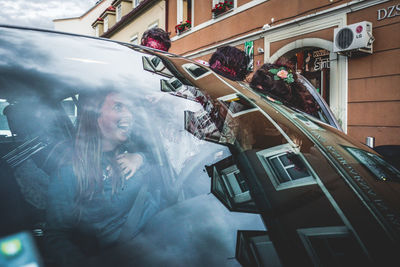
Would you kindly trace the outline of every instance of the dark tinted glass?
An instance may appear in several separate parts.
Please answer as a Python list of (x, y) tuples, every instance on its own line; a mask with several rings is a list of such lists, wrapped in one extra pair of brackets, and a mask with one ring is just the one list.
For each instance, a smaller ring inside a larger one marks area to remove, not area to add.
[[(53, 204), (60, 202), (69, 194), (68, 187), (58, 188), (59, 175), (64, 175), (66, 167), (71, 167), (72, 154), (68, 153), (73, 147), (77, 129), (72, 120), (79, 111), (79, 100), (82, 95), (91, 95), (103, 90), (110, 90), (122, 95), (133, 104), (128, 107), (133, 119), (133, 125), (129, 137), (128, 153), (140, 153), (145, 162), (127, 183), (134, 183), (137, 189), (130, 205), (111, 196), (106, 202), (100, 194), (87, 204), (81, 215), (79, 225), (63, 229), (78, 234), (76, 245), (80, 251), (92, 256), (101, 263), (108, 260), (144, 266), (168, 264), (172, 266), (239, 266), (234, 257), (237, 231), (241, 229), (266, 230), (259, 214), (231, 212), (211, 193), (211, 179), (203, 169), (230, 156), (231, 152), (226, 146), (201, 140), (184, 129), (185, 113), (203, 111), (203, 106), (196, 102), (161, 91), (161, 80), (172, 73), (179, 79), (172, 83), (174, 87), (182, 84), (179, 72), (168, 64), (173, 64), (120, 44), (93, 39), (24, 30), (23, 31), (0, 28), (0, 99), (8, 100), (0, 102), (1, 109), (9, 109), (5, 116), (0, 117), (1, 130), (6, 129), (6, 117), (12, 121), (11, 131), (16, 138), (8, 137), (0, 140), (0, 156), (2, 160), (1, 210), (2, 218), (0, 227), (2, 236), (18, 231), (42, 228), (45, 222), (54, 228), (54, 221), (49, 224), (45, 214), (64, 213), (73, 214), (74, 210), (67, 208), (68, 203), (63, 203), (63, 209), (55, 209)], [(68, 254), (68, 259), (73, 261), (76, 255), (68, 253), (68, 245), (55, 251), (40, 245), (43, 259), (51, 264), (63, 259), (58, 254)], [(137, 231), (124, 227), (112, 228), (119, 223), (124, 223), (135, 225)], [(149, 58), (161, 71), (156, 72), (142, 56)], [(200, 121), (201, 127), (209, 127), (211, 122), (206, 117)], [(94, 238), (100, 241), (99, 249), (88, 241)], [(78, 106), (70, 99), (78, 95)], [(240, 187), (246, 189), (245, 181), (240, 180)], [(110, 233), (111, 229), (119, 229), (120, 234)], [(196, 68), (194, 74), (199, 75), (200, 68)], [(37, 237), (41, 245), (44, 237)], [(161, 69), (161, 64), (165, 64), (167, 70)], [(61, 220), (60, 225), (66, 226), (65, 222)], [(222, 186), (218, 185), (218, 190), (223, 191)], [(116, 216), (119, 211), (122, 218)], [(153, 211), (148, 206), (156, 207)], [(108, 176), (103, 174), (106, 182)], [(121, 237), (123, 242), (118, 246)], [(50, 201), (46, 202), (48, 194)]]

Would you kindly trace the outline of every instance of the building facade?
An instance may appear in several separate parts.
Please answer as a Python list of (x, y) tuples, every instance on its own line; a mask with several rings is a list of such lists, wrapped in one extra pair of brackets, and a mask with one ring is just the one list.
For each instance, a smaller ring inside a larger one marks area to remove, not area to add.
[(165, 0), (140, 0), (115, 0), (104, 11), (92, 24), (93, 27), (98, 36), (104, 37), (119, 41), (128, 42), (135, 44), (139, 44), (143, 33), (148, 29), (155, 27), (166, 29), (166, 10), (167, 6)]
[(57, 19), (53, 20), (55, 30), (60, 31), (73, 33), (92, 36), (95, 36), (95, 30), (91, 26), (92, 22), (99, 17), (100, 14), (111, 4), (113, 0), (98, 0), (95, 5), (82, 15), (78, 17), (67, 18)]
[[(279, 59), (290, 61), (314, 86), (318, 90), (334, 112), (345, 132), (359, 141), (364, 143), (368, 135), (374, 137), (377, 145), (400, 144), (400, 38), (400, 1), (371, 0), (343, 1), (337, 0), (315, 1), (303, 1), (251, 0), (214, 1), (210, 0), (170, 0), (167, 7), (168, 15), (167, 31), (171, 32), (172, 43), (171, 52), (195, 59), (208, 60), (213, 52), (220, 46), (231, 45), (242, 49), (253, 48), (253, 71), (266, 62), (273, 62)], [(365, 21), (372, 22), (372, 43), (374, 37), (372, 53), (357, 55), (341, 54), (334, 51), (334, 29)]]

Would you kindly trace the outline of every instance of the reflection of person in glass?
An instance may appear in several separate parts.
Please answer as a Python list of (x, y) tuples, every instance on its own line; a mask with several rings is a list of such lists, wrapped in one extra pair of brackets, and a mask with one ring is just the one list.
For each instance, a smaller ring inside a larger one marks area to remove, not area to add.
[(142, 37), (141, 41), (141, 45), (153, 48), (164, 51), (168, 51), (171, 46), (171, 42), (169, 37), (169, 33), (168, 33), (162, 29), (155, 27), (157, 28), (152, 28), (145, 31)]
[(224, 46), (219, 48), (214, 52), (209, 61), (210, 68), (219, 74), (232, 80), (241, 81), (245, 79), (249, 72), (247, 69), (250, 60), (248, 56), (247, 56), (245, 52), (235, 47), (229, 46)]
[(149, 184), (151, 172), (143, 153), (126, 153), (127, 143), (133, 124), (133, 115), (130, 110), (131, 103), (126, 97), (114, 92), (100, 92), (90, 95), (79, 95), (80, 113), (78, 117), (78, 125), (72, 160), (68, 163), (62, 165), (53, 178), (49, 188), (46, 233), (46, 243), (50, 253), (61, 265), (74, 266), (81, 264), (88, 264), (81, 262), (85, 257), (97, 255), (102, 249), (117, 243), (122, 239), (126, 240), (134, 237), (149, 219), (158, 209), (159, 203), (154, 196), (148, 189), (153, 189)]
[(272, 97), (287, 104), (318, 118), (318, 112), (320, 109), (319, 105), (315, 102), (312, 96), (298, 79), (294, 70), (287, 66), (280, 64), (264, 64), (254, 74), (250, 83), (251, 87), (262, 93), (268, 94)]

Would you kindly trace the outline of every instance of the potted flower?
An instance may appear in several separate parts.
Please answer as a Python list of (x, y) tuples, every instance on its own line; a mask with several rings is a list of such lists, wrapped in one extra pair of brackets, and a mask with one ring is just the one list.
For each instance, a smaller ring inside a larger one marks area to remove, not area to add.
[(181, 23), (175, 26), (175, 31), (178, 35), (185, 31), (190, 29), (191, 27), (191, 22), (188, 20), (184, 21), (186, 22), (181, 22)]
[(232, 9), (233, 7), (233, 2), (231, 1), (223, 1), (225, 2), (220, 2), (216, 4), (212, 10), (213, 18), (214, 18)]

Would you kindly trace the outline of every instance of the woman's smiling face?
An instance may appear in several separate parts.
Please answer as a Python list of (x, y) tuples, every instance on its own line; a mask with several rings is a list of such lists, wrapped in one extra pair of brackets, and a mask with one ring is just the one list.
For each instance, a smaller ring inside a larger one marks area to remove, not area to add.
[(133, 116), (131, 112), (131, 102), (125, 97), (120, 94), (116, 93), (110, 93), (105, 99), (100, 111), (102, 113), (98, 119), (98, 124), (101, 131), (103, 151), (108, 151), (113, 150), (117, 146), (127, 140), (132, 127)]

